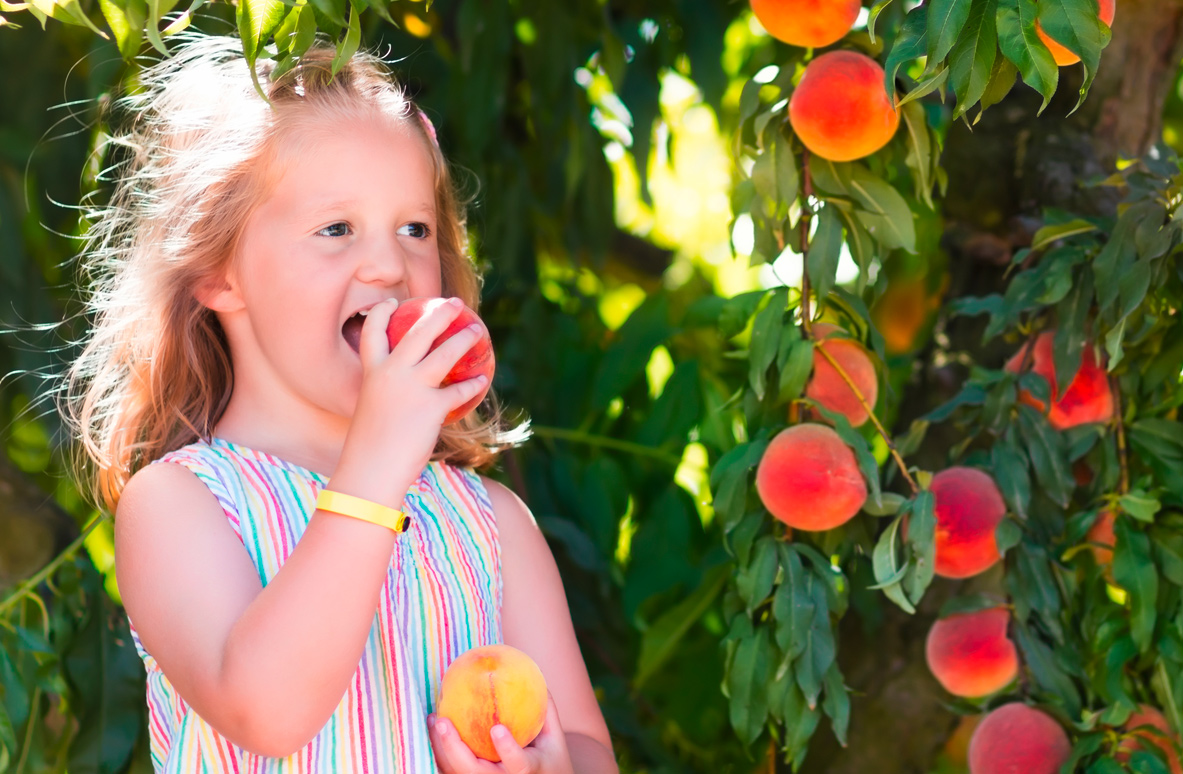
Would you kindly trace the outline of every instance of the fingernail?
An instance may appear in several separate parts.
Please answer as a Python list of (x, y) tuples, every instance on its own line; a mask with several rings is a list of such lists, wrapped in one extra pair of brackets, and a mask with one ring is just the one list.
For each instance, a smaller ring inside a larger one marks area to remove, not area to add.
[(449, 299), (448, 303), (454, 306), (459, 307), (464, 305), (462, 299), (455, 297)]
[(491, 731), (492, 736), (497, 739), (506, 740), (510, 735), (507, 729), (501, 725), (496, 725)]
[(482, 325), (475, 323), (468, 325), (468, 329), (473, 331), (477, 333), (482, 333)]
[(435, 730), (437, 734), (442, 737), (446, 735), (447, 731), (447, 726), (441, 719), (435, 723)]
[(479, 385), (485, 385), (488, 381), (488, 377), (483, 374), (476, 376)]

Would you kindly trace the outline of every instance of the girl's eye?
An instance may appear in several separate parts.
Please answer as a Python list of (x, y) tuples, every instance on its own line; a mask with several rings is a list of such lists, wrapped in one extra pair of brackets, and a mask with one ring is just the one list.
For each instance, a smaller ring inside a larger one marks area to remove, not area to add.
[(318, 235), (333, 237), (341, 237), (350, 234), (350, 228), (348, 224), (343, 222), (338, 222), (325, 227), (317, 232)]
[(413, 222), (404, 226), (399, 229), (399, 233), (407, 235), (417, 239), (425, 239), (431, 235), (431, 230), (428, 225), (420, 222)]

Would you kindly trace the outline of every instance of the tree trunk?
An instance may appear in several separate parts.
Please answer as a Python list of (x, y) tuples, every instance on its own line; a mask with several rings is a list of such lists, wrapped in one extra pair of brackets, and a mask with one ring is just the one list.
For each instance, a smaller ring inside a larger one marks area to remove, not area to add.
[[(1045, 207), (1056, 207), (1093, 215), (1113, 214), (1121, 192), (1109, 187), (1085, 187), (1086, 182), (1111, 175), (1118, 156), (1130, 158), (1145, 154), (1161, 137), (1161, 114), (1183, 53), (1183, 0), (1120, 0), (1111, 42), (1103, 54), (1099, 73), (1083, 106), (1071, 115), (1081, 80), (1081, 66), (1062, 68), (1059, 92), (1042, 116), (1035, 118), (1041, 98), (1021, 82), (1004, 102), (988, 110), (972, 131), (959, 121), (949, 132), (942, 162), (949, 174), (948, 194), (943, 207), (947, 219), (943, 246), (950, 252), (951, 297), (999, 292), (1006, 286), (1003, 272), (1014, 251), (1028, 245)], [(840, 748), (824, 725), (818, 730), (802, 771), (808, 774), (928, 774), (958, 719), (946, 708), (951, 699), (929, 674), (924, 657), (924, 638), (942, 602), (955, 594), (998, 584), (996, 571), (962, 584), (936, 578), (917, 616), (908, 616), (890, 605), (881, 627), (870, 632), (852, 612), (843, 623), (839, 658), (853, 695), (848, 747)], [(967, 374), (957, 365), (920, 374), (928, 389), (911, 391), (917, 405), (904, 405), (897, 431), (906, 430), (911, 420), (954, 394)], [(940, 324), (953, 350), (979, 349), (984, 318), (957, 318)], [(946, 450), (959, 439), (948, 425), (931, 428), (924, 448)], [(917, 458), (911, 461), (934, 469), (948, 460)]]

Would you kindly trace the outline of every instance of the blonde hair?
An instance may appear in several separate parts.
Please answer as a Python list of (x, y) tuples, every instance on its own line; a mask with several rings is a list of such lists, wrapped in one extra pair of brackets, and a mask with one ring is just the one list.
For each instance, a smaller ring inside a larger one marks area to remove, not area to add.
[[(333, 47), (319, 41), (293, 68), (278, 74), (273, 62), (260, 62), (255, 69), (266, 102), (257, 91), (236, 38), (193, 35), (170, 57), (142, 71), (137, 90), (116, 103), (132, 115), (127, 130), (107, 141), (117, 157), (103, 179), (113, 176), (115, 185), (108, 205), (90, 212), (82, 266), (90, 328), (82, 352), (67, 372), (61, 411), (79, 441), (78, 475), (95, 502), (113, 512), (126, 482), (138, 469), (172, 450), (201, 438), (209, 439), (231, 396), (233, 373), (228, 345), (218, 320), (193, 294), (230, 267), (244, 223), (263, 194), (265, 160), (280, 129), (293, 117), (315, 110), (332, 114), (372, 110), (401, 122), (422, 139), (435, 167), (437, 234), (443, 294), (457, 296), (476, 309), (481, 285), (468, 249), (463, 206), (430, 125), (377, 57), (359, 52), (332, 75)], [(487, 419), (469, 418), (443, 428), (434, 458), (462, 466), (485, 466), (514, 438), (502, 431), (497, 401), (489, 397)]]

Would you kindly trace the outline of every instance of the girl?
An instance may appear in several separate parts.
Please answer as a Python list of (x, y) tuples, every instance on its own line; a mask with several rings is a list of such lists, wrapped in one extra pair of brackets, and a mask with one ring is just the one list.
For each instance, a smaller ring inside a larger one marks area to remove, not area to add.
[[(483, 377), (440, 388), (441, 379), (479, 336), (468, 328), (427, 352), (465, 303), (475, 308), (479, 291), (448, 169), (429, 124), (374, 57), (358, 54), (332, 76), (332, 48), (318, 45), (294, 68), (280, 75), (261, 62), (256, 71), (267, 102), (259, 97), (236, 40), (198, 37), (171, 58), (143, 72), (138, 91), (124, 101), (134, 120), (115, 146), (123, 152), (111, 205), (95, 215), (88, 246), (94, 326), (70, 375), (68, 412), (84, 445), (96, 494), (114, 513), (119, 586), (147, 672), (151, 751), (157, 772), (373, 772), (381, 774), (616, 771), (610, 740), (583, 664), (553, 558), (525, 505), (507, 489), (472, 472), (504, 441), (494, 420), (442, 426), (445, 415), (484, 390)], [(500, 641), (519, 647), (540, 664), (552, 696), (543, 731), (525, 750), (494, 728), (501, 765), (475, 758), (448, 721), (431, 716), (440, 676), (451, 660), (472, 647)], [(400, 301), (427, 295), (453, 299), (420, 319), (392, 351), (386, 341), (385, 325)]]

